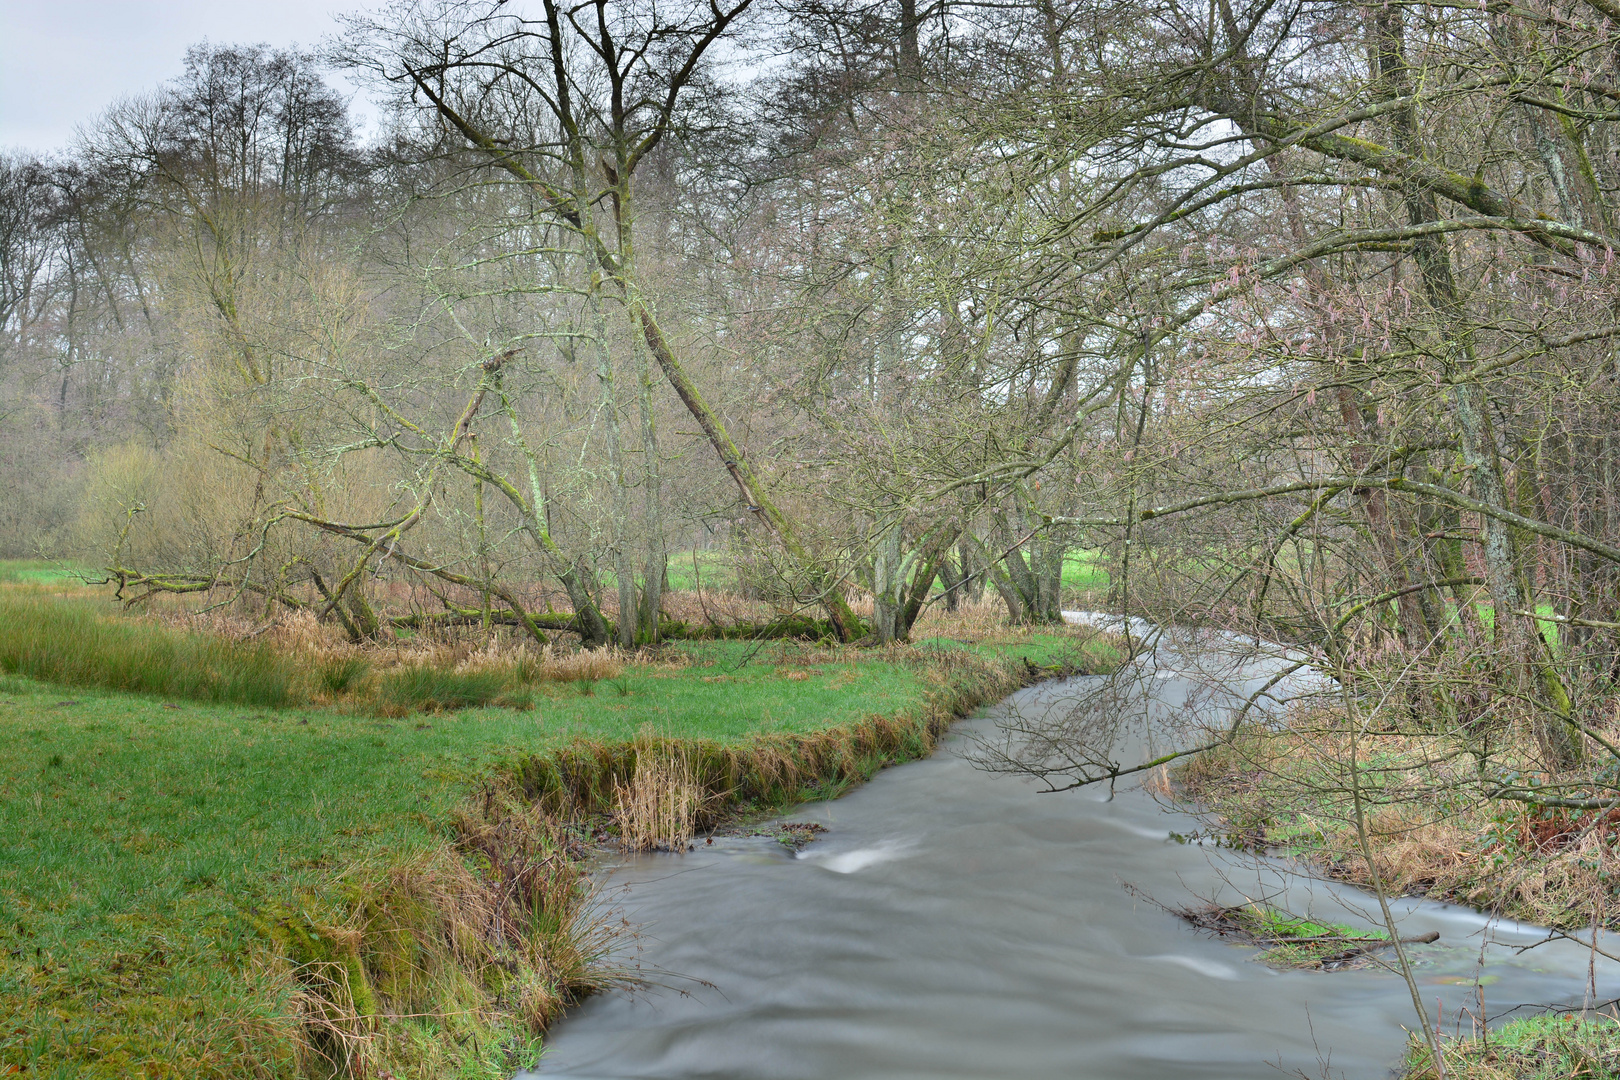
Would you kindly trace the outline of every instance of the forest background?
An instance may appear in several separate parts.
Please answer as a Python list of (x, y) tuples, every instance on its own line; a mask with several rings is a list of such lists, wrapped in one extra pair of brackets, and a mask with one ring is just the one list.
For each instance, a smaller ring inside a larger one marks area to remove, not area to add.
[[(904, 3), (858, 5), (405, 3), (354, 18), (320, 56), (251, 46), (196, 46), (178, 81), (116, 105), (49, 160), (9, 156), (0, 167), (1, 550), (93, 565), (127, 603), (173, 592), (269, 617), (306, 608), (357, 642), (430, 626), (506, 624), (537, 640), (565, 631), (585, 645), (652, 643), (666, 632), (668, 583), (719, 574), (726, 589), (843, 641), (904, 639), (923, 606), (991, 587), (1013, 622), (1057, 622), (1065, 567), (1080, 558), (1109, 608), (1167, 625), (1219, 625), (1315, 649), (1332, 668), (1396, 681), (1410, 715), (1451, 732), (1520, 727), (1549, 775), (1583, 766), (1613, 719), (1617, 582), (1615, 194), (1620, 185), (1613, 16), (1606, 0), (1562, 6), (1287, 3)], [(322, 65), (368, 80), (390, 109), (386, 136), (360, 146)], [(1558, 798), (1603, 801), (1586, 773)], [(1546, 802), (1503, 773), (1496, 794)]]

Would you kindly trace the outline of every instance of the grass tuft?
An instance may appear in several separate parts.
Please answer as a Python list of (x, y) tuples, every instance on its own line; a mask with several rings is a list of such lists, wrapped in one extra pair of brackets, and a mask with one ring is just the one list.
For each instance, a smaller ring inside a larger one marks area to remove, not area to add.
[(382, 676), (378, 692), (379, 701), (384, 709), (431, 712), (452, 710), (489, 705), (503, 696), (508, 686), (507, 676), (502, 672), (490, 670), (448, 671), (423, 664), (404, 666)]
[(317, 681), (324, 690), (334, 695), (348, 692), (356, 688), (370, 671), (371, 665), (365, 658), (353, 655), (323, 657), (315, 666)]
[(656, 747), (650, 744), (638, 749), (635, 771), (627, 783), (614, 782), (614, 816), (619, 826), (622, 846), (629, 851), (663, 850), (677, 852), (688, 851), (706, 795), (696, 776), (685, 748), (680, 746)]

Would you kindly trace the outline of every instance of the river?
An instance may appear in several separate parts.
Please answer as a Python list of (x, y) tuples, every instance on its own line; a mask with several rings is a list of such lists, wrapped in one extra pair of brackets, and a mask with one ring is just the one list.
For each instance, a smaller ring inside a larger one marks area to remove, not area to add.
[[(788, 818), (825, 824), (824, 837), (797, 854), (766, 838), (720, 838), (687, 854), (619, 857), (604, 874), (610, 894), (642, 932), (640, 962), (665, 984), (633, 995), (609, 994), (585, 1002), (553, 1030), (536, 1077), (779, 1080), (1050, 1077), (1131, 1080), (1251, 1078), (1291, 1073), (1373, 1080), (1390, 1076), (1415, 1020), (1406, 983), (1386, 970), (1275, 972), (1251, 959), (1255, 951), (1202, 936), (1139, 895), (1173, 904), (1213, 895), (1227, 902), (1284, 889), (1289, 909), (1362, 926), (1372, 901), (1364, 893), (1291, 875), (1282, 864), (1171, 838), (1196, 831), (1197, 822), (1135, 788), (1044, 794), (1024, 780), (978, 768), (969, 758), (974, 736), (994, 736), (998, 719), (1069, 707), (1095, 681), (1079, 679), (1033, 686), (959, 726), (933, 758), (888, 769), (841, 800), (802, 807)], [(1425, 996), (1449, 1032), (1476, 1003), (1473, 975), (1482, 973), (1486, 1012), (1494, 1017), (1520, 1004), (1581, 1004), (1588, 977), (1588, 953), (1566, 942), (1518, 954), (1512, 947), (1544, 936), (1533, 928), (1491, 923), (1470, 909), (1401, 899), (1403, 934), (1441, 933), (1438, 944), (1412, 947)], [(1163, 664), (1140, 682), (1163, 714), (1207, 681)], [(1598, 999), (1620, 996), (1620, 966), (1598, 959)], [(1233, 686), (1248, 694), (1270, 669), (1241, 669)]]

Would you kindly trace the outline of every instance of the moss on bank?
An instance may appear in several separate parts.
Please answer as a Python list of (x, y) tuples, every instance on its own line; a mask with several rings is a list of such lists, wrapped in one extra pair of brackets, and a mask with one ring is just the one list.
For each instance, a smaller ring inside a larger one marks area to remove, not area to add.
[[(611, 678), (534, 682), (528, 702), (402, 716), (177, 700), (5, 677), (0, 687), (0, 910), (0, 1070), (35, 1076), (141, 1077), (366, 1075), (501, 1076), (534, 1056), (542, 1030), (570, 1002), (626, 977), (612, 966), (613, 935), (580, 871), (584, 817), (613, 832), (628, 792), (653, 775), (640, 764), (680, 752), (703, 789), (692, 807), (704, 825), (727, 814), (836, 793), (888, 761), (926, 754), (952, 717), (1030, 680), (1031, 666), (977, 650), (857, 650), (713, 642), (626, 664)], [(1049, 636), (1073, 653), (1101, 646), (1073, 634)]]
[(1279, 970), (1339, 970), (1358, 967), (1374, 962), (1379, 948), (1392, 944), (1388, 933), (1377, 929), (1362, 931), (1343, 923), (1326, 923), (1304, 918), (1266, 904), (1253, 902), (1229, 906), (1206, 904), (1196, 907), (1175, 909), (1175, 913), (1199, 930), (1230, 941), (1257, 946), (1262, 950), (1255, 959)]

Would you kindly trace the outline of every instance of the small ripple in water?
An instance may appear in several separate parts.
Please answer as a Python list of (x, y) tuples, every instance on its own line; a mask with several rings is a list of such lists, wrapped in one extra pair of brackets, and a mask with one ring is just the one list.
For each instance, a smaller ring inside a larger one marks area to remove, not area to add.
[(1156, 961), (1181, 966), (1202, 975), (1221, 980), (1234, 981), (1242, 978), (1244, 973), (1232, 966), (1204, 958), (1173, 954), (1142, 957), (1148, 961)]
[(839, 874), (852, 874), (869, 867), (901, 858), (913, 848), (913, 844), (897, 841), (891, 841), (846, 852), (828, 853), (813, 850), (799, 853), (798, 859), (815, 863), (823, 868)]

